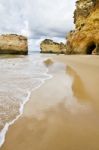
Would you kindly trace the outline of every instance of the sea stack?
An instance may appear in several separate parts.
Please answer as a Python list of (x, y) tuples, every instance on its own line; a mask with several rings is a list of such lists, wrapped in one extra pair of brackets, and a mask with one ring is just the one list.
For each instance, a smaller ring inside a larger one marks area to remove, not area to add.
[(46, 40), (42, 41), (40, 45), (41, 53), (55, 53), (59, 54), (66, 53), (66, 45), (61, 42), (62, 43), (53, 42), (55, 41), (48, 39), (44, 39)]
[(76, 3), (76, 9), (74, 13), (74, 16), (75, 30), (70, 32), (67, 37), (67, 54), (99, 54), (99, 0), (78, 0)]
[(0, 54), (17, 54), (24, 55), (28, 54), (28, 42), (27, 38), (21, 35), (11, 34), (8, 34), (4, 35), (0, 35)]

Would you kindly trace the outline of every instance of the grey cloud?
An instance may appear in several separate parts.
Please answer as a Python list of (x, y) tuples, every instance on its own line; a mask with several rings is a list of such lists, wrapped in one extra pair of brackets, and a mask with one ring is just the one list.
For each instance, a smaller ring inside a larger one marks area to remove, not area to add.
[(31, 38), (39, 39), (40, 38), (45, 36), (54, 37), (63, 37), (65, 36), (65, 32), (72, 29), (74, 25), (73, 24), (73, 18), (72, 20), (73, 15), (72, 15), (74, 10), (75, 4), (75, 0), (69, 0), (71, 1), (65, 0), (21, 0), (0, 0), (0, 33), (16, 33), (20, 34), (27, 35)]

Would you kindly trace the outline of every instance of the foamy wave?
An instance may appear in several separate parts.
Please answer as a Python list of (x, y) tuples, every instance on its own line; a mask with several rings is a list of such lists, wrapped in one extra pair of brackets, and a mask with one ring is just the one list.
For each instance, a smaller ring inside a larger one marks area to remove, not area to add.
[[(53, 76), (48, 74), (48, 70), (42, 63), (45, 58), (41, 58), (40, 56), (33, 57), (35, 56), (31, 56), (23, 57), (24, 56), (17, 58), (4, 59), (0, 60), (0, 72), (1, 70), (0, 79), (1, 77), (0, 86), (0, 94), (1, 98), (0, 105), (3, 111), (4, 112), (0, 112), (1, 114), (0, 116), (5, 115), (5, 118), (7, 114), (5, 105), (6, 106), (9, 107), (6, 109), (9, 109), (10, 106), (9, 105), (14, 102), (14, 106), (15, 108), (15, 104), (19, 103), (19, 110), (15, 110), (19, 112), (18, 114), (16, 113), (14, 114), (17, 114), (13, 120), (10, 119), (9, 121), (3, 120), (3, 122), (6, 122), (3, 128), (0, 132), (0, 147), (2, 146), (5, 140), (5, 137), (8, 130), (11, 125), (21, 116), (23, 112), (24, 106), (26, 104), (30, 97), (32, 91), (33, 91), (40, 87), (45, 81), (46, 80), (52, 78), (52, 77)], [(11, 95), (12, 97), (8, 96)], [(2, 121), (1, 124), (3, 124)], [(6, 101), (5, 99), (6, 97)], [(11, 113), (13, 113), (12, 111)], [(10, 116), (10, 113), (9, 114)]]

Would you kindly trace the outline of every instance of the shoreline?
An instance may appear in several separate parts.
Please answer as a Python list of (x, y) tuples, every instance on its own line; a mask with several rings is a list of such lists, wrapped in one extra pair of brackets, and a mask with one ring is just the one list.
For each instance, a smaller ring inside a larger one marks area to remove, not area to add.
[(29, 100), (31, 93), (32, 92), (28, 93), (28, 95), (26, 99), (23, 104), (21, 104), (19, 111), (19, 115), (16, 116), (14, 120), (10, 121), (10, 122), (5, 124), (4, 128), (0, 131), (0, 140), (1, 138), (0, 143), (0, 148), (1, 148), (5, 141), (6, 135), (8, 131), (10, 126), (11, 126), (20, 118), (23, 113), (24, 106)]
[[(99, 80), (98, 74), (99, 76), (99, 69), (98, 71), (99, 63), (98, 57), (88, 56), (81, 56), (78, 58), (74, 56), (70, 56), (56, 55), (52, 56), (47, 54), (54, 62), (64, 63), (67, 67), (67, 72), (73, 79), (73, 83), (72, 87), (73, 93), (74, 98), (77, 98), (76, 102), (78, 103), (76, 108), (73, 104), (73, 108), (77, 109), (77, 112), (71, 112), (75, 114), (69, 113), (71, 105), (69, 103), (67, 111), (64, 104), (64, 98), (66, 98), (65, 87), (65, 74), (62, 72), (57, 73), (57, 70), (51, 70), (55, 76), (51, 79), (46, 81), (41, 87), (31, 93), (30, 100), (26, 104), (24, 108), (22, 116), (9, 128), (4, 145), (1, 148), (1, 150), (10, 150), (14, 148), (16, 150), (22, 150), (24, 149), (31, 150), (31, 147), (36, 150), (55, 150), (57, 147), (57, 150), (66, 150), (66, 148), (72, 149), (72, 146), (76, 145), (76, 150), (78, 150), (77, 145), (80, 150), (86, 149), (85, 150), (89, 147), (95, 146), (95, 150), (98, 150), (99, 146), (94, 144), (94, 140), (89, 146), (90, 138), (94, 139), (89, 134), (86, 138), (81, 131), (88, 128), (90, 123), (92, 124), (91, 127), (93, 127), (91, 130), (94, 132), (91, 132), (98, 137), (99, 137), (96, 133), (98, 124), (94, 117), (97, 117), (99, 111), (98, 110), (99, 105), (98, 100), (99, 96), (97, 87), (98, 87)], [(84, 137), (85, 139), (82, 140), (78, 146), (74, 138), (75, 134), (74, 128), (77, 132), (78, 129), (77, 135), (77, 139)], [(83, 109), (81, 111), (80, 103), (83, 107), (85, 105), (87, 106)], [(72, 130), (72, 141), (69, 140), (70, 138), (71, 132)], [(46, 100), (50, 102), (45, 106)], [(38, 110), (34, 112), (34, 107)], [(83, 130), (79, 130), (79, 126), (80, 126)], [(87, 123), (86, 124), (82, 126), (83, 122)], [(89, 128), (87, 132), (91, 133)], [(67, 140), (66, 132), (68, 136), (68, 140)], [(74, 113), (79, 112), (79, 115)], [(63, 79), (60, 82), (59, 79)], [(57, 87), (57, 83), (59, 86), (61, 87)], [(94, 86), (95, 90), (92, 90)], [(78, 124), (74, 121), (78, 121)], [(60, 134), (60, 138), (58, 135), (56, 134)], [(69, 145), (71, 141), (72, 145), (70, 145)], [(80, 133), (83, 137), (79, 135)], [(68, 143), (64, 140), (66, 139)], [(71, 124), (72, 121), (73, 127)], [(13, 143), (10, 142), (13, 140)], [(96, 139), (96, 143), (98, 142)], [(68, 118), (68, 120), (65, 119)], [(57, 91), (57, 96), (56, 94)], [(88, 104), (88, 109), (87, 107)], [(80, 118), (80, 123), (79, 121)], [(70, 130), (71, 127), (71, 131)]]
[[(42, 86), (45, 82), (47, 80), (51, 79), (53, 76), (48, 73), (48, 69), (46, 69), (46, 73), (43, 73), (49, 77), (47, 78), (42, 80), (41, 78), (41, 84), (38, 86), (34, 88), (30, 91), (27, 91), (27, 96), (25, 100), (24, 100), (22, 104), (20, 104), (19, 113), (15, 118), (16, 119), (11, 120), (11, 121), (6, 123), (2, 130), (0, 132), (0, 149), (2, 147), (5, 141), (6, 135), (9, 130), (10, 127), (23, 115), (24, 108), (25, 106), (28, 102), (31, 96), (32, 92), (36, 90)], [(44, 60), (48, 59), (46, 58), (42, 60), (42, 64), (44, 61)]]

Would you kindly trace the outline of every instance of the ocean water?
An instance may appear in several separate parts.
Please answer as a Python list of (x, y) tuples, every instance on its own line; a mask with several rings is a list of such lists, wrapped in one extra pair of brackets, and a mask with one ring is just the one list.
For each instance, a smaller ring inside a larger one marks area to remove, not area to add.
[(4, 142), (6, 133), (10, 125), (12, 124), (19, 118), (23, 111), (24, 105), (29, 99), (31, 92), (41, 86), (45, 81), (46, 80), (51, 78), (52, 76), (49, 74), (47, 69), (43, 62), (46, 58), (39, 54), (33, 54), (32, 52), (27, 56), (0, 56), (0, 145), (1, 147)]

